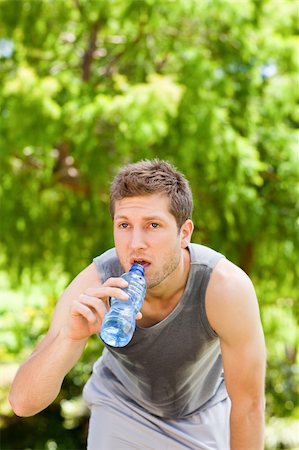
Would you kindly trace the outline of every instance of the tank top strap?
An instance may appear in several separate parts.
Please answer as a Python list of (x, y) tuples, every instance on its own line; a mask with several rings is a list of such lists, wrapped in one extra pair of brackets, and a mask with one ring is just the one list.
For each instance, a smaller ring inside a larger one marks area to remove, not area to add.
[(101, 283), (104, 283), (108, 278), (113, 277), (120, 277), (124, 272), (122, 267), (117, 256), (115, 248), (111, 248), (102, 254), (94, 258), (93, 261), (96, 267), (99, 278)]
[(214, 250), (213, 249), (200, 244), (190, 243), (188, 247), (191, 255), (191, 264), (200, 264), (209, 267), (210, 269), (214, 269), (214, 268), (221, 258), (225, 258), (226, 257), (222, 254)]

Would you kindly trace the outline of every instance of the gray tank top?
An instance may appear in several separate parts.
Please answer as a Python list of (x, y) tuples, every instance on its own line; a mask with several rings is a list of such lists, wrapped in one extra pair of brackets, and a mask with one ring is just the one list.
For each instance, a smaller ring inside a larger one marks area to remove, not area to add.
[[(196, 244), (189, 244), (191, 261), (190, 270), (184, 294), (175, 308), (165, 319), (151, 327), (145, 328), (137, 326), (132, 341), (124, 348), (114, 348), (106, 346), (101, 357), (94, 366), (94, 374), (99, 382), (126, 401), (134, 402), (151, 413), (162, 417), (173, 418), (185, 417), (208, 405), (212, 405), (226, 398), (227, 394), (223, 380), (223, 371), (219, 339), (207, 320), (205, 305), (205, 294), (212, 270), (223, 255), (207, 247)], [(120, 276), (123, 272), (114, 248), (94, 259), (101, 282), (111, 277)]]

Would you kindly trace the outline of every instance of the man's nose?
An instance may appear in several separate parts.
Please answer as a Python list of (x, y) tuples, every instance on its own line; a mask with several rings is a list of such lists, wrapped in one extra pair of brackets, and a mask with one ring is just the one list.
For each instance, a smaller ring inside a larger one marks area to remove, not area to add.
[(134, 228), (132, 231), (131, 238), (131, 242), (130, 242), (132, 250), (136, 250), (145, 248), (146, 247), (146, 243), (145, 238), (143, 231), (138, 228)]

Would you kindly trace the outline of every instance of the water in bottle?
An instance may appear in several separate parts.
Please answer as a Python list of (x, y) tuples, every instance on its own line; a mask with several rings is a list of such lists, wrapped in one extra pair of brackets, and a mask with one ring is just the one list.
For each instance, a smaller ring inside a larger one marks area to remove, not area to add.
[(144, 269), (142, 265), (135, 263), (128, 272), (123, 274), (122, 276), (128, 283), (128, 287), (122, 289), (128, 294), (129, 298), (128, 300), (122, 300), (115, 298), (111, 298), (110, 303), (110, 310), (105, 316), (102, 324), (100, 336), (105, 343), (114, 347), (124, 347), (129, 343), (133, 336), (136, 325), (136, 315), (141, 309), (144, 299), (146, 291), (146, 284), (144, 276)]

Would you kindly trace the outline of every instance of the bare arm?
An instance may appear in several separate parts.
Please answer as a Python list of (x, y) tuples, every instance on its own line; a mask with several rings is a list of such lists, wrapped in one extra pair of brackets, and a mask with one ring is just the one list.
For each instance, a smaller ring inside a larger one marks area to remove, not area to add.
[(264, 405), (265, 351), (264, 337), (260, 320), (257, 300), (251, 281), (244, 272), (228, 261), (222, 260), (218, 264), (211, 278), (207, 293), (207, 311), (209, 322), (220, 338), (225, 378), (226, 385), (232, 404), (230, 419), (230, 438), (231, 450), (262, 450), (264, 446)]
[(20, 367), (12, 384), (9, 400), (15, 413), (21, 416), (31, 416), (46, 408), (57, 396), (61, 388), (62, 383), (65, 376), (77, 362), (83, 351), (89, 336), (100, 331), (102, 320), (106, 310), (106, 302), (108, 297), (113, 295), (122, 298), (127, 298), (125, 293), (116, 287), (122, 287), (127, 284), (123, 279), (119, 278), (110, 279), (101, 285), (94, 265), (92, 263), (75, 278), (62, 295), (56, 307), (48, 333), (38, 345), (32, 354)]

